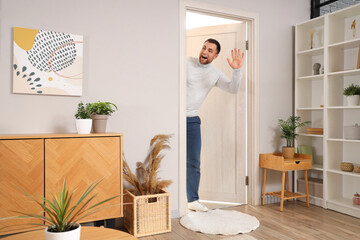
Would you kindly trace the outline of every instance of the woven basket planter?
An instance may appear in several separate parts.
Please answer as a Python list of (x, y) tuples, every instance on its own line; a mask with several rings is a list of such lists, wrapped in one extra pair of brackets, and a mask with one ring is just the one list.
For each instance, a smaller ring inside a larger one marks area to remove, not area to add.
[(124, 224), (127, 229), (130, 233), (136, 237), (140, 237), (163, 233), (171, 232), (171, 221), (170, 198), (170, 193), (164, 191), (160, 194), (146, 195), (136, 196), (129, 191), (125, 189), (124, 196)]
[(353, 171), (354, 167), (353, 163), (346, 162), (342, 162), (340, 167), (342, 171), (351, 172)]

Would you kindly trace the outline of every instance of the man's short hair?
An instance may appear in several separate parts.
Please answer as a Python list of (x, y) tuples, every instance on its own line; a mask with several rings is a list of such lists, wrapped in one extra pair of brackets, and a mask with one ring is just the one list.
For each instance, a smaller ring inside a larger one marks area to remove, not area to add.
[(209, 39), (207, 39), (204, 43), (208, 42), (216, 45), (217, 47), (217, 54), (219, 54), (221, 49), (220, 43), (216, 40), (211, 38)]

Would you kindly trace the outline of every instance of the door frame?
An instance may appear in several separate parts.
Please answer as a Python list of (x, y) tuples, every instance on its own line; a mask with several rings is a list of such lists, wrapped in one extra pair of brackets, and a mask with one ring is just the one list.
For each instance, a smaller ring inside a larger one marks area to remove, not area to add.
[(257, 13), (247, 12), (239, 10), (227, 8), (221, 6), (198, 2), (191, 0), (179, 0), (179, 15), (179, 38), (179, 55), (180, 59), (179, 66), (179, 131), (178, 135), (179, 139), (179, 163), (178, 167), (179, 171), (179, 196), (178, 203), (180, 216), (184, 215), (187, 209), (186, 190), (186, 11), (192, 11), (230, 18), (245, 20), (249, 23), (249, 47), (248, 62), (249, 66), (248, 71), (248, 102), (247, 106), (248, 110), (248, 132), (247, 139), (248, 143), (247, 170), (249, 178), (249, 183), (247, 197), (247, 202), (253, 205), (260, 205), (260, 192), (261, 186), (260, 184), (259, 163), (259, 86), (258, 82), (259, 72), (259, 16)]

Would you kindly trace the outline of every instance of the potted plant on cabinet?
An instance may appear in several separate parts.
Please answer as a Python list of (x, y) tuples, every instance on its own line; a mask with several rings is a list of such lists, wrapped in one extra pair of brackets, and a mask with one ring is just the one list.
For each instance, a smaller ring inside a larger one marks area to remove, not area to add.
[(286, 121), (281, 119), (278, 120), (280, 128), (282, 132), (281, 138), (285, 138), (286, 140), (286, 146), (282, 146), (282, 153), (284, 158), (293, 158), (295, 153), (295, 148), (294, 146), (295, 140), (298, 135), (296, 132), (297, 128), (305, 126), (307, 124), (312, 123), (309, 121), (301, 122), (301, 117), (299, 116), (290, 116)]
[(164, 190), (173, 182), (170, 180), (161, 180), (157, 175), (160, 165), (160, 163), (164, 156), (161, 152), (166, 149), (170, 149), (168, 143), (170, 136), (168, 135), (157, 135), (150, 141), (150, 150), (144, 162), (137, 162), (136, 175), (132, 171), (124, 157), (123, 166), (124, 179), (131, 185), (132, 189), (125, 190), (124, 195), (124, 224), (128, 231), (136, 237), (140, 237), (155, 234), (169, 232), (171, 231), (170, 206), (170, 194)]
[[(107, 120), (115, 110), (118, 110), (117, 106), (113, 103), (109, 102), (103, 102), (99, 101), (94, 103), (90, 103), (90, 104), (89, 108), (91, 113), (91, 117), (93, 120), (93, 131), (96, 133), (101, 133), (106, 132), (106, 128)], [(114, 106), (115, 109), (113, 109)]]
[(351, 84), (351, 85), (343, 89), (343, 95), (346, 96), (346, 98), (348, 106), (354, 106), (358, 105), (360, 97), (360, 86), (358, 85)]
[(78, 109), (76, 115), (75, 113), (76, 123), (77, 132), (80, 134), (88, 134), (91, 132), (92, 124), (91, 113), (89, 108), (90, 104), (88, 102), (85, 106), (83, 102), (80, 102), (78, 105)]
[(95, 195), (89, 196), (89, 195), (102, 180), (102, 179), (96, 182), (91, 183), (78, 200), (73, 199), (76, 190), (70, 193), (67, 187), (65, 178), (62, 188), (59, 185), (58, 194), (51, 199), (47, 199), (42, 197), (38, 200), (31, 196), (21, 189), (19, 188), (29, 199), (39, 205), (45, 214), (29, 213), (14, 211), (15, 213), (20, 214), (19, 216), (0, 218), (0, 220), (6, 220), (22, 218), (40, 219), (45, 224), (35, 223), (29, 224), (34, 225), (45, 226), (45, 240), (80, 240), (81, 226), (78, 221), (101, 210), (116, 205), (113, 205), (102, 207), (103, 204), (120, 196), (115, 196), (104, 200), (94, 204), (92, 202), (94, 199)]

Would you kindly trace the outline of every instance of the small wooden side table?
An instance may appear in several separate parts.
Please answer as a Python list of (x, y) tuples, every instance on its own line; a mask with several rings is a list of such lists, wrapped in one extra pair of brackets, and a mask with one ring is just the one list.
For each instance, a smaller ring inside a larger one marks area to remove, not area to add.
[[(295, 154), (295, 157), (292, 159), (284, 159), (281, 153), (267, 153), (265, 154), (260, 154), (260, 167), (264, 168), (264, 176), (262, 205), (266, 204), (265, 203), (265, 195), (269, 195), (280, 198), (280, 211), (283, 211), (283, 201), (285, 200), (306, 197), (307, 207), (309, 207), (308, 181), (307, 174), (307, 170), (312, 169), (312, 156), (303, 154)], [(303, 195), (289, 191), (289, 186), (288, 171), (294, 171), (296, 170), (303, 170), (305, 179), (305, 190), (306, 194)], [(275, 170), (282, 172), (282, 187), (281, 191), (271, 192), (266, 192), (266, 181), (267, 169)], [(285, 178), (286, 180), (286, 191), (285, 188)]]
[[(81, 240), (134, 240), (139, 239), (127, 233), (118, 230), (100, 227), (90, 227), (82, 226), (81, 229)], [(40, 229), (42, 230), (37, 230), (24, 233), (20, 233), (16, 234), (3, 238), (5, 240), (44, 240), (45, 238), (44, 229)]]

